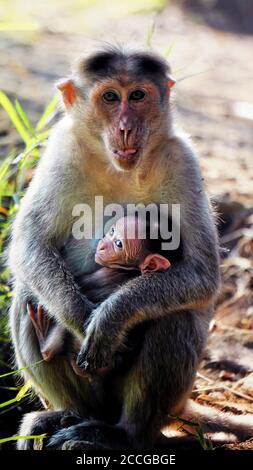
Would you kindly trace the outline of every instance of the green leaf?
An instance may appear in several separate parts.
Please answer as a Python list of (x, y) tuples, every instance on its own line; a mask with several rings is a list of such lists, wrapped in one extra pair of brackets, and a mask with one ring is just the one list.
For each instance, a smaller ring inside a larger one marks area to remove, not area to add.
[[(0, 408), (3, 408), (8, 406), (20, 400), (17, 400), (17, 397), (16, 397), (14, 398), (2, 403), (0, 403)], [(23, 398), (33, 395), (32, 394), (32, 393), (30, 393), (23, 395), (22, 399)]]
[(0, 91), (0, 104), (5, 110), (9, 116), (17, 130), (19, 134), (27, 146), (30, 142), (30, 136), (27, 131), (22, 121), (16, 111), (13, 105), (7, 96), (3, 91)]
[(27, 366), (16, 370), (11, 372), (10, 372), (0, 375), (0, 379), (5, 377), (8, 376), (20, 373), (21, 371), (26, 370), (38, 365), (43, 362), (44, 362), (44, 359), (43, 359), (39, 361), (38, 361), (33, 364)]
[(15, 107), (18, 114), (22, 120), (27, 129), (33, 137), (37, 138), (37, 135), (25, 112), (19, 101), (16, 98), (15, 103)]
[(4, 438), (0, 439), (0, 444), (2, 444), (11, 441), (15, 441), (21, 439), (43, 439), (47, 438), (47, 435), (45, 434), (41, 434), (43, 435), (31, 435), (19, 436), (15, 435), (7, 438)]
[(27, 396), (27, 392), (32, 388), (32, 381), (30, 380), (28, 380), (19, 391), (15, 398), (16, 398), (16, 401), (20, 401), (23, 397)]

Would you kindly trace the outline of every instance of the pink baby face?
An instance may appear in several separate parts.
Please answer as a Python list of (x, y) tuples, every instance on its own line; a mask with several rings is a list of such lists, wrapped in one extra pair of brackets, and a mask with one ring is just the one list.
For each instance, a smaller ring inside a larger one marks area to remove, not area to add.
[(169, 261), (160, 254), (152, 253), (147, 249), (147, 241), (142, 239), (138, 238), (138, 221), (136, 217), (132, 216), (120, 218), (114, 225), (112, 225), (104, 238), (99, 241), (95, 256), (95, 261), (102, 266), (127, 268), (131, 267), (140, 269), (142, 273), (147, 272), (161, 271), (167, 269), (170, 265)]

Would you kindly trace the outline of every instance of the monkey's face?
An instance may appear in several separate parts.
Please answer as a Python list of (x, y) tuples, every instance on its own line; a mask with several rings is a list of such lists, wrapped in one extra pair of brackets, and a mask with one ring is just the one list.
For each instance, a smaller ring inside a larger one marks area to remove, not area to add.
[(104, 144), (108, 156), (110, 160), (117, 169), (125, 171), (129, 171), (139, 165), (142, 159), (150, 153), (151, 149), (151, 141), (154, 146), (155, 136), (158, 138), (161, 126), (161, 101), (159, 91), (154, 84), (148, 81), (131, 81), (123, 77), (120, 79), (108, 79), (96, 85), (91, 94), (91, 112), (94, 120), (94, 113), (96, 114), (100, 137)]
[[(95, 256), (95, 260), (98, 264), (109, 267), (137, 267), (140, 256), (145, 248), (143, 240), (137, 239), (137, 226), (135, 217), (128, 216), (120, 219), (109, 229), (104, 238), (99, 241)], [(130, 234), (131, 238), (127, 238)]]

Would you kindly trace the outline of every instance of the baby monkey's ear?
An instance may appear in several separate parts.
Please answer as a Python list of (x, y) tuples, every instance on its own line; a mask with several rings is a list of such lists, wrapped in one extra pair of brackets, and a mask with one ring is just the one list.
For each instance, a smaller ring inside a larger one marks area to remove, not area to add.
[(66, 107), (67, 108), (71, 107), (75, 103), (77, 95), (75, 86), (72, 80), (70, 79), (66, 79), (57, 83), (57, 88), (61, 91), (64, 103)]
[(150, 254), (146, 256), (146, 257), (142, 262), (139, 267), (141, 271), (142, 274), (148, 272), (163, 271), (169, 268), (171, 264), (170, 263), (166, 258), (159, 254)]

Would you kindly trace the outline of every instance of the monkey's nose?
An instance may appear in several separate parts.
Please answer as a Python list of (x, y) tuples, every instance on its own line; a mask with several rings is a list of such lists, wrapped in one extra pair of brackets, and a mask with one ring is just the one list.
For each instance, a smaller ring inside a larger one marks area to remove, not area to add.
[(128, 145), (128, 142), (129, 136), (131, 132), (131, 128), (123, 128), (123, 129), (121, 128), (120, 130), (124, 146), (125, 147), (129, 146)]
[(98, 245), (98, 251), (104, 251), (107, 247), (108, 244), (106, 240), (104, 239), (100, 240), (100, 241)]

